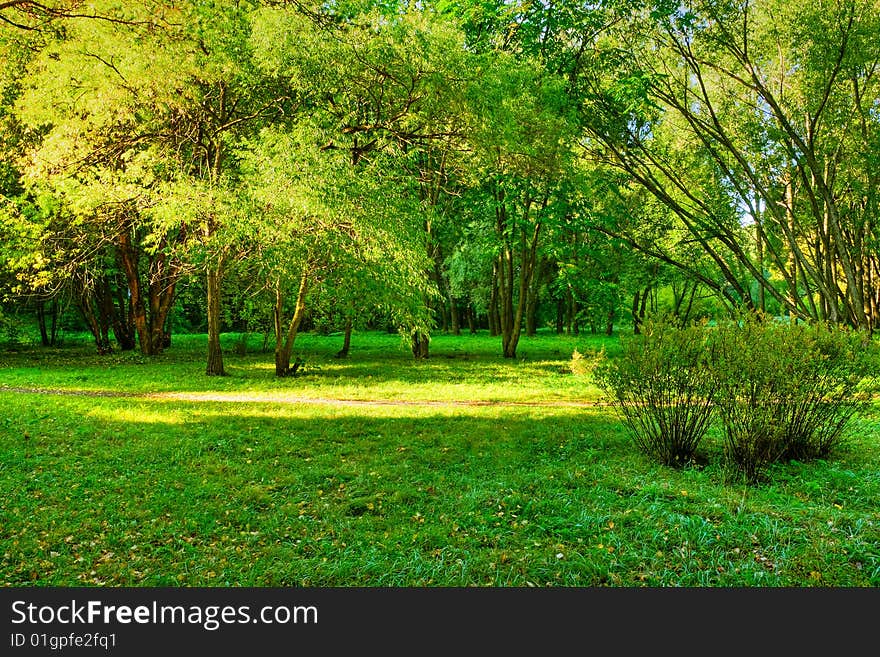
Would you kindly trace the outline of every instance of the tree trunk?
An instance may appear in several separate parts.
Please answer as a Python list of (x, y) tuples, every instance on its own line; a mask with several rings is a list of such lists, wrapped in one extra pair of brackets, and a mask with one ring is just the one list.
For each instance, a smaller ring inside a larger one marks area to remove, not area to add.
[(634, 334), (638, 335), (641, 334), (641, 319), (639, 316), (640, 296), (640, 290), (637, 289), (634, 294), (631, 313), (632, 313), (633, 327)]
[(117, 253), (125, 275), (130, 297), (129, 301), (132, 321), (138, 338), (142, 355), (154, 355), (155, 353), (151, 340), (151, 333), (149, 329), (147, 315), (140, 282), (139, 265), (139, 255), (133, 246), (127, 229), (122, 229), (118, 238)]
[(577, 304), (575, 300), (574, 295), (570, 287), (568, 287), (566, 292), (565, 317), (565, 327), (567, 335), (573, 335), (576, 316), (577, 314)]
[(461, 334), (460, 319), (459, 312), (455, 300), (450, 293), (448, 296), (449, 300), (451, 327), (452, 334), (457, 336)]
[(689, 321), (690, 315), (699, 285), (699, 282), (694, 282), (691, 291), (689, 298), (688, 303), (682, 316), (682, 325), (685, 325)]
[(176, 275), (173, 271), (173, 264), (169, 262), (166, 255), (160, 254), (151, 259), (149, 266), (150, 274), (150, 282), (148, 289), (150, 339), (154, 355), (160, 353), (170, 345), (171, 334), (170, 329), (166, 326), (168, 315), (172, 307), (176, 285)]
[(277, 377), (285, 377), (296, 373), (300, 364), (296, 363), (291, 367), (291, 356), (300, 325), (305, 313), (305, 302), (309, 281), (307, 269), (302, 273), (293, 316), (287, 328), (286, 337), (282, 336), (281, 330), (283, 313), (283, 299), (280, 284), (276, 287), (276, 307), (275, 311), (276, 327), (275, 372)]
[(347, 358), (349, 354), (352, 331), (352, 320), (350, 316), (346, 321), (343, 345), (339, 352), (336, 353), (335, 358)]
[(122, 351), (129, 351), (134, 350), (137, 345), (137, 337), (132, 314), (129, 306), (126, 301), (128, 288), (125, 284), (124, 278), (117, 276), (113, 330), (116, 340)]
[(220, 303), (221, 287), (221, 266), (219, 262), (216, 267), (209, 267), (207, 273), (207, 313), (208, 335), (208, 349), (206, 371), (207, 376), (225, 376), (220, 336), (221, 307)]
[(537, 285), (532, 284), (529, 289), (525, 312), (526, 334), (529, 337), (535, 337), (537, 330), (537, 316), (538, 300)]
[(417, 330), (413, 335), (412, 340), (412, 352), (415, 359), (427, 359), (429, 356), (429, 336)]
[(81, 292), (77, 301), (77, 305), (83, 318), (88, 326), (95, 342), (97, 353), (100, 355), (106, 355), (112, 353), (112, 345), (110, 344), (108, 332), (102, 325), (88, 292)]
[(488, 317), (489, 333), (491, 337), (497, 337), (500, 333), (500, 323), (498, 303), (498, 280), (499, 274), (497, 260), (493, 265), (492, 285), (491, 286), (489, 303), (488, 308)]
[(510, 248), (506, 248), (498, 258), (498, 265), (501, 272), (499, 279), (498, 296), (499, 326), (502, 339), (502, 353), (504, 358), (515, 358), (519, 335), (514, 330), (515, 318), (513, 304), (513, 256)]
[(531, 277), (531, 280), (528, 286), (528, 293), (525, 313), (526, 331), (527, 336), (532, 337), (536, 335), (537, 329), (537, 311), (539, 306), (540, 294), (540, 289), (545, 279), (550, 268), (550, 261), (546, 258), (542, 257), (536, 265)]
[(50, 339), (50, 333), (48, 328), (44, 301), (39, 300), (36, 307), (38, 324), (41, 337), (41, 344), (45, 347), (54, 346), (54, 329), (55, 301), (52, 302), (52, 315), (53, 327), (52, 336)]
[(757, 265), (762, 275), (758, 281), (758, 310), (763, 313), (766, 312), (766, 296), (764, 286), (764, 237), (761, 217), (756, 217), (756, 229)]
[[(515, 265), (513, 233), (506, 230), (507, 220), (506, 209), (503, 203), (503, 196), (499, 196), (499, 202), (496, 219), (499, 233), (504, 243), (498, 262), (500, 272), (499, 281), (499, 305), (502, 340), (502, 350), (504, 358), (515, 358), (518, 343), (521, 333), (529, 289), (535, 273), (537, 258), (537, 247), (541, 224), (537, 220), (531, 223), (532, 229), (530, 235), (524, 228), (519, 230), (518, 247), (519, 274), (515, 291), (514, 286)], [(526, 197), (523, 203), (523, 225), (529, 225), (532, 205), (532, 200)], [(545, 207), (548, 199), (544, 200)]]

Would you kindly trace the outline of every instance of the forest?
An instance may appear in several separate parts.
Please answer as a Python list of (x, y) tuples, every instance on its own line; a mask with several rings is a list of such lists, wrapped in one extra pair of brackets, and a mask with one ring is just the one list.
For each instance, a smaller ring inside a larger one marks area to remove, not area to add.
[(430, 4), (254, 2), (3, 3), (0, 169), (3, 321), (36, 316), (44, 342), (52, 343), (60, 312), (73, 309), (101, 352), (136, 349), (148, 356), (162, 352), (174, 331), (208, 332), (207, 375), (224, 374), (219, 334), (233, 330), (271, 334), (278, 377), (288, 373), (299, 329), (391, 328), (411, 342), (415, 357), (426, 357), (432, 332), (488, 329), (505, 358), (516, 358), (519, 336), (550, 326), (558, 333), (637, 331), (647, 312), (668, 311), (683, 320), (724, 317), (741, 308), (871, 330), (880, 316), (877, 235), (880, 117), (878, 78), (880, 15), (876, 2), (529, 3), (462, 2)]
[[(876, 586), (880, 581), (880, 429), (874, 405), (880, 319), (880, 5), (877, 0), (419, 0), (42, 0), (0, 0), (0, 397), (11, 410), (0, 422), (3, 545), (0, 579), (8, 584), (504, 585)], [(139, 509), (137, 489), (162, 492)], [(113, 512), (92, 508), (99, 494)]]

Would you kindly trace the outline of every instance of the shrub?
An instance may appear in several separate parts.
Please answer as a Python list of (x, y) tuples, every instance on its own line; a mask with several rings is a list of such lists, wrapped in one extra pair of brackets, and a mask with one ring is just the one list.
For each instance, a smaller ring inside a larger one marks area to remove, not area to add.
[(649, 319), (643, 324), (641, 335), (621, 337), (621, 352), (619, 357), (604, 360), (593, 370), (596, 383), (605, 391), (639, 449), (666, 465), (681, 466), (693, 461), (698, 447), (712, 420), (714, 391), (707, 375), (706, 329), (703, 324), (681, 327), (667, 319)]
[(750, 482), (758, 481), (771, 463), (781, 460), (795, 459), (804, 461), (828, 456), (841, 442), (846, 423), (866, 400), (858, 389), (869, 365), (868, 342), (860, 333), (816, 324), (810, 325), (775, 321), (760, 314), (751, 313), (717, 327), (711, 339), (711, 368), (719, 414), (724, 427), (726, 454), (730, 463)]

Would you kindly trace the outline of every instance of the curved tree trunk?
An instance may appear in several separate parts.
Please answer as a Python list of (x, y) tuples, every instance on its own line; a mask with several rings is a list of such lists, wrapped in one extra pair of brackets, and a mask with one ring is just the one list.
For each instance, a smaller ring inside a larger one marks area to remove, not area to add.
[(291, 368), (291, 356), (300, 325), (305, 314), (305, 300), (308, 292), (309, 282), (308, 269), (302, 273), (293, 317), (287, 327), (286, 336), (282, 333), (283, 317), (283, 296), (281, 290), (280, 281), (276, 288), (275, 325), (276, 329), (275, 372), (277, 377), (285, 377), (295, 374), (299, 367), (300, 363), (296, 363)]

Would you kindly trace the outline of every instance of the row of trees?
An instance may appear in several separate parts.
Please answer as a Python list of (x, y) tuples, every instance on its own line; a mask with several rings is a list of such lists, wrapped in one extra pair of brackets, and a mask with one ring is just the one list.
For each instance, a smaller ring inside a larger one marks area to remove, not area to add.
[(274, 330), (276, 374), (290, 373), (293, 347), (304, 318), (322, 316), (342, 331), (371, 321), (396, 327), (411, 340), (415, 356), (426, 357), (431, 330), (484, 325), (500, 337), (503, 356), (515, 358), (519, 336), (545, 323), (574, 332), (580, 323), (610, 331), (629, 314), (636, 329), (648, 310), (664, 303), (680, 316), (748, 307), (873, 329), (880, 316), (876, 219), (880, 150), (879, 11), (875, 0), (798, 3), (787, 0), (685, 2), (520, 3), (455, 0), (432, 3), (172, 2), (0, 2), (0, 123), (0, 221), (3, 294), (8, 307), (31, 301), (44, 317), (60, 297), (76, 304), (103, 353), (117, 347), (155, 355), (169, 344), (169, 318), (184, 288), (197, 290), (209, 337), (206, 373), (224, 374), (220, 336), (226, 311)]

